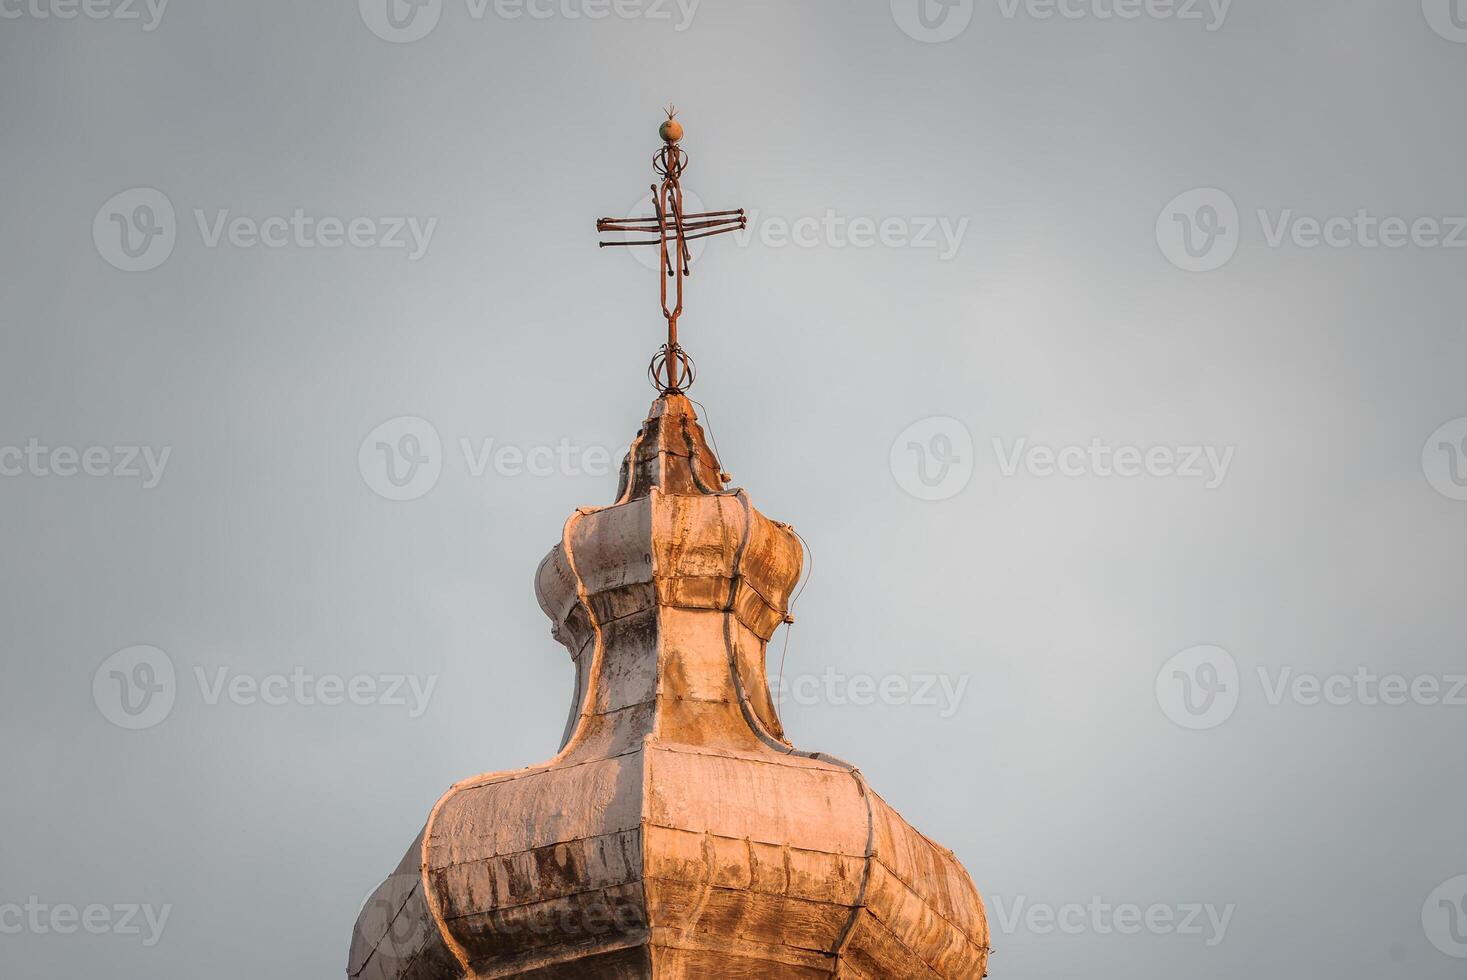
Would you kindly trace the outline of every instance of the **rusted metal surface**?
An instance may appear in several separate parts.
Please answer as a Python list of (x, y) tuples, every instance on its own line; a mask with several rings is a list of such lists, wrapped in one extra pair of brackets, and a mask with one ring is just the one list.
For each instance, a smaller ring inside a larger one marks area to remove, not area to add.
[(612, 980), (936, 978), (974, 980), (985, 975), (989, 934), (981, 898), (955, 856), (916, 832), (871, 789), (859, 771), (836, 759), (798, 751), (784, 739), (765, 676), (765, 646), (783, 620), (803, 565), (802, 548), (793, 530), (758, 513), (743, 490), (723, 488), (719, 465), (685, 396), (660, 396), (628, 454), (616, 503), (575, 512), (536, 575), (537, 597), (576, 665), (576, 696), (567, 738), (557, 757), (531, 769), (480, 776), (455, 785), (435, 806), (422, 835), (358, 923), (348, 971), (353, 980), (453, 980), (497, 977)]
[[(660, 131), (664, 144), (653, 158), (654, 171), (664, 179), (652, 188), (654, 215), (639, 217), (598, 219), (597, 233), (622, 233), (655, 237), (600, 242), (600, 247), (657, 246), (660, 253), (660, 291), (662, 308), (667, 326), (667, 341), (649, 366), (649, 377), (663, 393), (677, 393), (690, 388), (697, 372), (689, 356), (679, 343), (678, 326), (684, 307), (685, 278), (691, 274), (689, 242), (746, 228), (748, 220), (743, 209), (686, 214), (680, 180), (689, 158), (679, 145), (685, 131), (676, 118), (677, 108), (670, 106)], [(669, 299), (668, 280), (675, 284), (674, 296)]]

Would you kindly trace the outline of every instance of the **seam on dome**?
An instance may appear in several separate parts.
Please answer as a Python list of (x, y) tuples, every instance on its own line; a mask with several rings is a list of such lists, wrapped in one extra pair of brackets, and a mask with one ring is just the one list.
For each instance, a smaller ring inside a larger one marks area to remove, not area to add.
[(849, 772), (856, 781), (867, 809), (868, 837), (862, 880), (856, 903), (852, 907), (847, 923), (831, 952), (838, 968), (853, 936), (860, 914), (867, 906), (867, 900), (875, 857), (875, 823), (872, 793), (860, 771), (853, 768)]

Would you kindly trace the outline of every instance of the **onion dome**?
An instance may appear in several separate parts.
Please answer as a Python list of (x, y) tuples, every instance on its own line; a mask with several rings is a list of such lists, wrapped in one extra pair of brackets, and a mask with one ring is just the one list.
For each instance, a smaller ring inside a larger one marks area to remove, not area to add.
[(917, 832), (870, 787), (859, 769), (832, 757), (799, 751), (784, 738), (765, 674), (766, 644), (787, 615), (804, 559), (794, 530), (759, 513), (744, 490), (729, 489), (688, 399), (676, 391), (658, 397), (627, 455), (615, 504), (576, 510), (537, 572), (537, 596), (575, 667), (576, 686), (566, 738), (557, 756), (538, 766), (466, 779), (443, 795), (399, 866), (368, 903), (355, 929), (348, 967), (350, 980), (459, 980), (463, 978), (742, 978), (768, 980), (831, 978), (979, 978), (986, 975), (989, 933), (980, 895), (954, 855)]

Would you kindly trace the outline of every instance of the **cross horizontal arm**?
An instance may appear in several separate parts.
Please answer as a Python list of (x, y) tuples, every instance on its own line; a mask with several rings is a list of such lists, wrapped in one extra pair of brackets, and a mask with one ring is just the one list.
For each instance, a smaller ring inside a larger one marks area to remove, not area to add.
[[(742, 218), (732, 219), (725, 218), (702, 221), (684, 221), (681, 226), (683, 232), (725, 227), (731, 230), (746, 227), (746, 220)], [(604, 233), (614, 233), (618, 232), (655, 234), (661, 230), (658, 224), (628, 224), (616, 223), (602, 226), (598, 230)], [(668, 226), (662, 234), (669, 240), (676, 239), (677, 226)]]
[[(597, 231), (656, 231), (661, 225), (661, 219), (655, 215), (624, 218), (602, 218), (597, 221)], [(706, 227), (713, 223), (708, 219), (724, 219), (729, 221), (744, 220), (745, 214), (743, 209), (689, 214), (682, 216), (683, 228), (691, 227), (693, 222), (706, 222), (701, 226)]]
[[(669, 229), (669, 233), (663, 237), (644, 240), (602, 242), (598, 243), (600, 247), (612, 247), (642, 245), (659, 245), (663, 242), (675, 242), (679, 237), (674, 229)], [(691, 241), (739, 230), (747, 227), (747, 221), (739, 220), (714, 229), (694, 234), (685, 234), (680, 237), (684, 242)], [(612, 231), (643, 231), (650, 234), (657, 232), (656, 226), (650, 228), (638, 229), (627, 229), (609, 228), (603, 230)], [(694, 226), (684, 225), (684, 230), (708, 227), (714, 223)]]

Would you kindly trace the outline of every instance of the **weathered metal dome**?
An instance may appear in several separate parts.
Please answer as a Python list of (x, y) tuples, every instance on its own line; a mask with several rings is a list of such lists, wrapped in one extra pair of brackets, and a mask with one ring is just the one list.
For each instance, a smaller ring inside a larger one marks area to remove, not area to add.
[(804, 559), (794, 531), (759, 514), (743, 490), (727, 490), (687, 397), (669, 392), (658, 399), (630, 451), (615, 505), (577, 510), (537, 574), (538, 598), (576, 665), (576, 697), (563, 749), (543, 766), (471, 778), (452, 787), (431, 811), (424, 831), (364, 910), (353, 935), (348, 971), (351, 980), (458, 980), (462, 978), (749, 978), (949, 978), (975, 980), (985, 975), (989, 935), (981, 898), (955, 856), (916, 832), (871, 789), (858, 769), (833, 758), (796, 751), (783, 737), (765, 675), (765, 646), (786, 614)]

